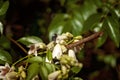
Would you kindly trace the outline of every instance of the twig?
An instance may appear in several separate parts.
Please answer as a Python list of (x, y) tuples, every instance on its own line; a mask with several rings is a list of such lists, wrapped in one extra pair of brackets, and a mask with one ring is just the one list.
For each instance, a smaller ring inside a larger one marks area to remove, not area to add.
[(8, 38), (8, 39), (18, 46), (18, 47), (22, 50), (27, 54), (27, 50), (24, 49), (18, 42), (13, 39), (9, 37)]
[(77, 42), (67, 45), (66, 46), (68, 49), (78, 46), (84, 43), (97, 38), (101, 36), (102, 36), (103, 32), (97, 32), (93, 34), (81, 40), (80, 40)]

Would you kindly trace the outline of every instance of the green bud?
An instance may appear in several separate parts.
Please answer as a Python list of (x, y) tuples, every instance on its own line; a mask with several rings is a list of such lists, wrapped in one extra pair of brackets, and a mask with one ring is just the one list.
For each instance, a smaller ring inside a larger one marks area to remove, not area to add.
[(25, 71), (22, 71), (21, 73), (21, 77), (24, 78), (26, 78), (26, 74)]
[(73, 37), (77, 40), (80, 40), (84, 37), (80, 36)]
[(62, 74), (63, 75), (65, 75), (67, 72), (67, 67), (63, 65), (61, 66)]
[(6, 74), (6, 80), (17, 80), (18, 76), (17, 72), (10, 72)]

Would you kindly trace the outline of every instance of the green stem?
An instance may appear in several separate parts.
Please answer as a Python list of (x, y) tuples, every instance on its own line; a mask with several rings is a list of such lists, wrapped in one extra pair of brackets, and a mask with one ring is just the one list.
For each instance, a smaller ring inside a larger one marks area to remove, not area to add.
[(29, 56), (26, 56), (22, 58), (19, 59), (19, 60), (12, 64), (12, 66), (15, 66), (16, 64), (29, 57), (31, 55), (27, 55)]

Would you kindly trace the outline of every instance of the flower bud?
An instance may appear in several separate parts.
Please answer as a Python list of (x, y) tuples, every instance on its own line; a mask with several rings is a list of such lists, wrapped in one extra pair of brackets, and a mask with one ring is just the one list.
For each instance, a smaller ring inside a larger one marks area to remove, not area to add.
[(56, 80), (56, 79), (59, 75), (61, 73), (60, 69), (59, 71), (56, 71), (48, 75), (48, 80)]
[(62, 74), (63, 75), (65, 75), (67, 72), (67, 67), (63, 65), (61, 66)]
[(75, 53), (72, 49), (68, 51), (68, 56), (71, 57), (77, 61), (78, 61), (76, 57)]
[(10, 72), (6, 74), (6, 80), (17, 80), (18, 76), (19, 75), (15, 72)]
[(66, 35), (68, 38), (72, 38), (73, 36), (71, 33), (67, 32), (66, 31)]
[(22, 71), (21, 73), (21, 77), (24, 78), (26, 78), (26, 74), (25, 71)]
[(47, 47), (49, 50), (53, 50), (54, 46), (55, 46), (55, 42), (54, 41), (50, 42), (47, 46)]
[(81, 40), (82, 38), (82, 36), (77, 36), (73, 38), (75, 38), (75, 40)]

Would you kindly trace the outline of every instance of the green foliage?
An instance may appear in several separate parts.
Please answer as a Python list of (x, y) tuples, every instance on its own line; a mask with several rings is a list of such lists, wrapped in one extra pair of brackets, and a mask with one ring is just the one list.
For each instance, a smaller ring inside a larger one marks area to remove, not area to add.
[[(70, 32), (74, 35), (83, 35), (90, 32), (97, 32), (102, 31), (103, 33), (103, 35), (97, 39), (95, 43), (96, 48), (98, 48), (102, 46), (106, 41), (106, 40), (110, 38), (115, 44), (117, 48), (118, 47), (119, 49), (120, 43), (120, 6), (118, 2), (117, 4), (117, 0), (113, 1), (109, 0), (108, 1), (104, 0), (83, 0), (83, 4), (82, 2), (78, 2), (81, 0), (59, 0), (61, 7), (66, 9), (65, 11), (59, 10), (55, 12), (52, 19), (50, 22), (49, 27), (45, 19), (41, 20), (40, 19), (39, 25), (42, 26), (41, 31), (41, 33), (45, 34), (45, 29), (47, 30), (45, 38), (48, 35), (50, 41), (54, 34), (60, 34), (66, 32)], [(81, 68), (82, 67), (77, 66), (73, 66), (74, 62), (72, 63), (70, 63), (72, 58), (66, 57), (69, 58), (69, 62), (66, 62), (66, 59), (65, 62), (63, 64), (58, 61), (60, 63), (54, 63), (54, 61), (52, 57), (52, 50), (48, 50), (46, 46), (45, 49), (35, 49), (38, 54), (39, 55), (32, 56), (30, 56), (34, 54), (34, 48), (32, 53), (32, 47), (31, 50), (31, 54), (28, 55), (22, 58), (21, 54), (18, 58), (20, 58), (20, 60), (14, 62), (16, 63), (12, 65), (16, 68), (16, 64), (20, 63), (20, 65), (25, 64), (25, 69), (22, 69), (26, 71), (27, 71), (27, 75), (26, 80), (32, 80), (37, 74), (43, 80), (48, 80), (49, 73), (50, 74), (54, 72), (57, 71), (62, 70), (61, 71), (60, 75), (56, 78), (62, 77), (69, 78), (73, 80), (82, 80), (82, 79), (77, 77), (73, 78), (75, 76), (68, 76), (69, 70), (72, 71), (73, 74), (77, 74), (80, 72)], [(7, 63), (12, 64), (12, 58), (9, 52), (15, 53), (15, 56), (17, 51), (15, 51), (13, 50), (10, 45), (10, 42), (3, 33), (4, 28), (4, 24), (1, 22), (5, 22), (3, 17), (5, 16), (5, 12), (6, 13), (9, 6), (9, 1), (5, 1), (5, 2), (2, 0), (0, 2), (0, 35), (1, 33), (0, 40), (0, 64), (4, 64)], [(103, 62), (107, 65), (114, 67), (112, 68), (116, 67), (117, 63), (117, 56), (115, 55), (116, 56), (109, 54), (111, 55), (98, 55), (98, 60), (102, 61)], [(23, 37), (17, 40), (19, 42), (25, 45), (26, 46), (37, 44), (41, 42), (43, 42), (42, 39), (36, 36), (26, 36), (28, 37)], [(79, 60), (84, 60), (84, 51), (83, 51), (76, 55), (78, 55)], [(93, 73), (93, 74), (91, 78), (98, 75), (100, 73), (98, 72)], [(35, 30), (39, 30), (35, 27), (35, 29), (33, 26), (33, 33), (39, 33)], [(43, 26), (45, 24), (47, 24), (47, 29)], [(46, 58), (51, 62), (46, 62), (45, 59)], [(50, 10), (50, 13), (52, 13), (52, 10)], [(73, 42), (72, 40), (70, 44)], [(55, 47), (54, 45), (52, 49)], [(39, 54), (39, 52), (41, 53), (43, 54)], [(61, 70), (61, 66), (63, 69)]]
[(48, 49), (46, 55), (48, 59), (48, 60), (52, 60), (52, 52), (49, 50)]
[(34, 56), (36, 57), (28, 58), (27, 61), (29, 63), (42, 63), (43, 61), (42, 57), (38, 56)]
[(46, 63), (45, 62), (45, 66), (49, 74), (55, 71), (55, 65), (54, 64)]
[(31, 44), (42, 42), (42, 41), (39, 37), (35, 36), (26, 36), (28, 37), (23, 37), (18, 40), (18, 42), (20, 42), (25, 45), (28, 46)]
[[(95, 1), (91, 0), (86, 0), (82, 2), (84, 2), (81, 6), (75, 3), (79, 1), (77, 0), (73, 1), (68, 1), (65, 6), (67, 9), (66, 13), (56, 14), (51, 23), (49, 27), (49, 38), (55, 34), (55, 33), (59, 34), (67, 31), (72, 32), (72, 34), (77, 35), (83, 34), (90, 31), (96, 32), (101, 31), (103, 31), (105, 35), (100, 38), (99, 39), (97, 43), (99, 44), (95, 46), (98, 47), (99, 47), (103, 45), (107, 38), (108, 37), (109, 37), (113, 40), (117, 47), (119, 47), (120, 42), (119, 37), (120, 39), (120, 27), (119, 20), (120, 14), (119, 12), (120, 6), (114, 7), (114, 5), (118, 5), (115, 1), (111, 2), (109, 1), (105, 3), (99, 0), (100, 1), (96, 0)], [(63, 2), (61, 1), (62, 5), (64, 1)]]
[[(9, 1), (5, 1), (0, 8), (0, 16), (5, 14), (9, 6)], [(1, 4), (0, 3), (0, 5), (1, 5)]]
[(10, 42), (3, 34), (0, 38), (0, 44), (1, 42), (0, 46), (1, 48), (6, 49), (10, 49)]
[(27, 72), (27, 76), (26, 80), (32, 80), (32, 78), (36, 76), (39, 72), (40, 65), (38, 64), (40, 63), (32, 63), (28, 68)]
[(103, 45), (107, 39), (107, 34), (105, 32), (102, 36), (97, 39), (96, 46), (97, 48)]
[(81, 67), (75, 67), (77, 66), (73, 67), (72, 66), (71, 71), (76, 74), (77, 74), (79, 71), (80, 73)]
[(111, 39), (115, 42), (115, 43), (118, 48), (120, 43), (119, 39), (120, 35), (119, 36), (120, 32), (119, 33), (120, 28), (119, 23), (113, 18), (112, 17), (108, 17), (106, 21), (104, 26), (106, 26), (106, 29), (107, 33)]
[(117, 57), (113, 55), (100, 55), (99, 57), (98, 55), (98, 60), (103, 61), (107, 64), (113, 67), (117, 66), (116, 65), (117, 59)]
[(41, 64), (40, 65), (39, 72), (42, 79), (43, 80), (48, 80), (48, 71), (45, 65)]
[(11, 56), (7, 51), (0, 49), (0, 64), (4, 64), (7, 63), (11, 64), (12, 62), (12, 57)]

